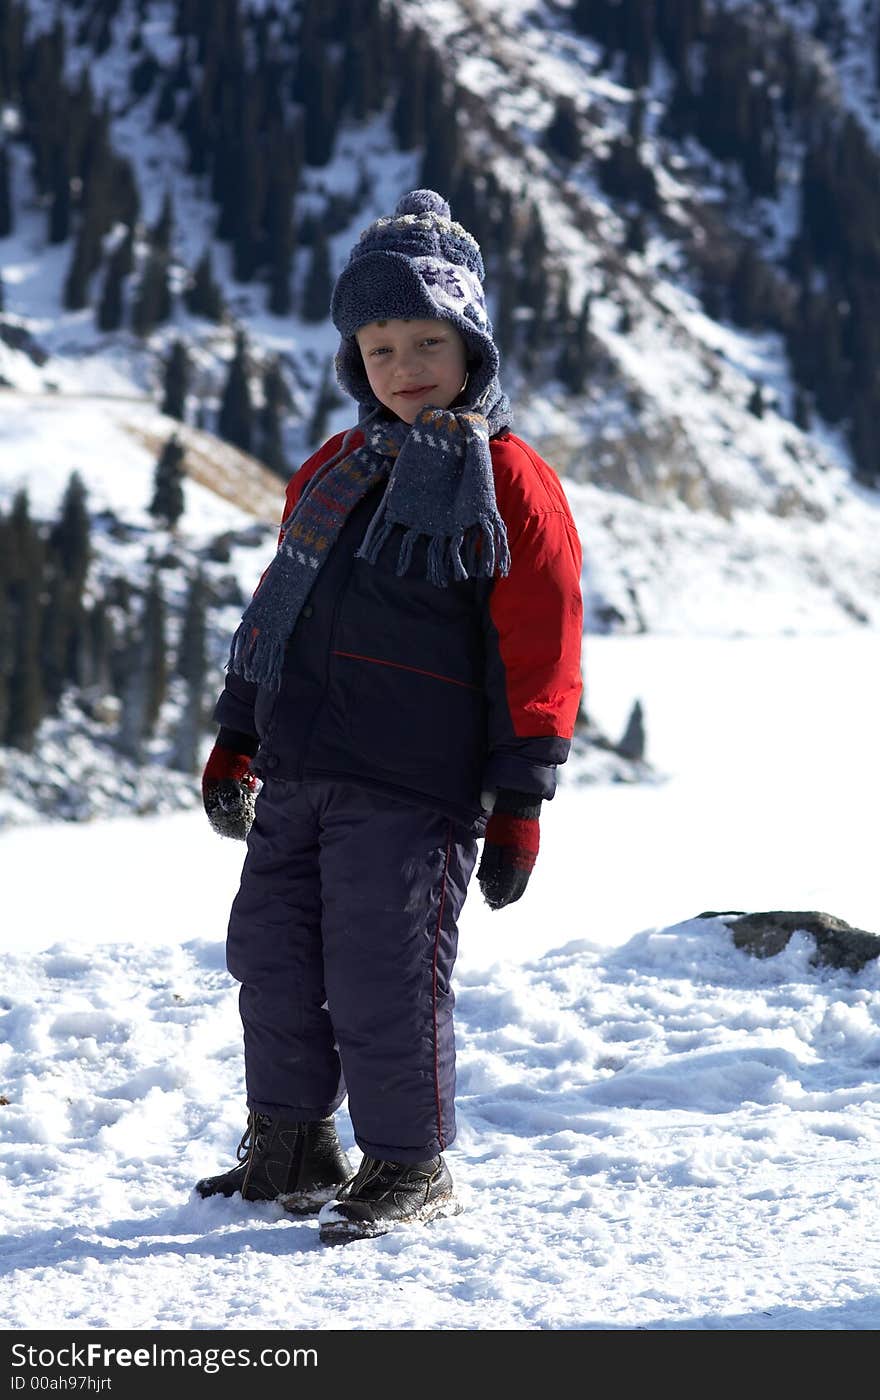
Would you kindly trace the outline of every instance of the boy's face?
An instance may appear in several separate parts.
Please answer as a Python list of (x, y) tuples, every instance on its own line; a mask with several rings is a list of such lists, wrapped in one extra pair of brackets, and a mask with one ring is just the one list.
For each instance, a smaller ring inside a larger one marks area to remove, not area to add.
[(439, 319), (410, 320), (391, 319), (369, 323), (358, 330), (356, 337), (363, 359), (370, 387), (380, 403), (407, 423), (412, 423), (423, 406), (446, 408), (459, 396), (467, 376), (467, 352), (463, 337), (450, 321)]

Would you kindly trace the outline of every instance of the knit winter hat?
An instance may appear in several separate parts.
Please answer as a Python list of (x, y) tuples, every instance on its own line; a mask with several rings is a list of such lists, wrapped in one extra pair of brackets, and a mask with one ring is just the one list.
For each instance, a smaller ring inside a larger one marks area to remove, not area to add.
[(483, 294), (484, 265), (478, 243), (464, 227), (452, 219), (449, 203), (432, 190), (418, 188), (401, 197), (392, 216), (379, 219), (363, 231), (335, 285), (331, 301), (331, 317), (342, 338), (335, 362), (339, 384), (363, 407), (374, 409), (378, 403), (369, 385), (355, 334), (362, 326), (375, 320), (440, 318), (452, 322), (464, 338), (468, 353), (467, 405), (480, 408), (498, 393), (499, 357)]

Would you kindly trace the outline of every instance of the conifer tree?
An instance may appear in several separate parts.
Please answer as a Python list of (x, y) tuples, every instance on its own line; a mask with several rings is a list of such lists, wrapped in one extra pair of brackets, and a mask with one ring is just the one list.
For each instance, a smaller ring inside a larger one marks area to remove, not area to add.
[(210, 121), (203, 92), (193, 91), (188, 98), (179, 124), (179, 128), (186, 142), (189, 155), (188, 172), (192, 174), (201, 175), (208, 171), (212, 149)]
[(0, 509), (0, 744), (4, 744), (9, 717), (10, 686), (13, 656), (13, 631), (11, 605), (9, 597), (10, 575), (13, 555), (12, 528), (11, 523)]
[(10, 165), (6, 142), (1, 142), (0, 147), (0, 237), (5, 237), (12, 233), (14, 226), (13, 208), (11, 194), (11, 186)]
[(184, 511), (185, 499), (183, 491), (185, 450), (174, 433), (165, 443), (157, 460), (154, 471), (153, 494), (149, 508), (151, 515), (170, 529), (174, 528)]
[(310, 447), (318, 447), (325, 439), (329, 415), (344, 402), (336, 383), (334, 361), (332, 355), (325, 364), (308, 426), (307, 440)]
[(155, 125), (161, 125), (173, 122), (176, 115), (176, 89), (173, 77), (167, 76), (161, 83), (154, 110), (153, 120)]
[(96, 56), (100, 57), (110, 49), (113, 41), (113, 23), (114, 14), (109, 10), (99, 10), (97, 14), (97, 23), (93, 28), (93, 46)]
[(145, 741), (148, 733), (147, 714), (147, 672), (142, 628), (129, 623), (129, 629), (114, 658), (115, 685), (121, 701), (119, 721), (115, 743), (121, 753), (137, 764), (143, 762)]
[(20, 84), (24, 65), (26, 19), (23, 5), (4, 3), (0, 13), (4, 17), (0, 29), (0, 105), (18, 107), (21, 100)]
[(151, 247), (141, 273), (140, 282), (132, 310), (132, 330), (140, 337), (147, 337), (155, 327), (169, 318), (171, 311), (171, 298), (168, 280), (168, 263), (166, 255), (160, 250)]
[(292, 309), (291, 276), (295, 234), (292, 210), (293, 202), (293, 188), (288, 164), (284, 158), (284, 151), (279, 146), (269, 161), (265, 224), (266, 257), (269, 285), (268, 308), (275, 315), (286, 316)]
[(121, 271), (123, 276), (128, 276), (134, 269), (135, 262), (134, 255), (134, 236), (132, 224), (125, 224), (123, 234), (114, 248), (114, 252), (118, 257)]
[(648, 82), (654, 41), (656, 0), (627, 0), (621, 11), (621, 42), (625, 55), (624, 80), (627, 86), (638, 89)]
[(798, 428), (805, 432), (810, 431), (812, 424), (812, 418), (809, 394), (799, 387), (794, 390), (793, 403), (793, 420)]
[(55, 123), (49, 120), (50, 111), (47, 107), (47, 93), (56, 113), (63, 107), (65, 89), (63, 79), (64, 57), (64, 30), (60, 18), (51, 30), (45, 30), (26, 45), (19, 77), (22, 111), (27, 123), (33, 157), (33, 173), (39, 194), (46, 194), (48, 187), (51, 149), (55, 134)]
[(310, 322), (321, 322), (328, 316), (333, 283), (328, 243), (323, 228), (319, 227), (316, 231), (304, 286), (300, 311), (303, 319)]
[(45, 701), (41, 676), (39, 645), (40, 641), (40, 580), (31, 578), (18, 583), (11, 591), (12, 668), (9, 680), (9, 713), (4, 743), (27, 753), (32, 751), (37, 731), (45, 709)]
[(125, 258), (121, 253), (122, 244), (107, 257), (102, 289), (96, 314), (96, 324), (100, 330), (109, 332), (118, 329), (122, 324), (124, 313), (124, 298)]
[(161, 412), (185, 422), (186, 414), (186, 401), (190, 370), (189, 356), (183, 340), (175, 339), (164, 369), (163, 384), (163, 396)]
[(100, 597), (87, 612), (85, 619), (88, 635), (87, 651), (88, 666), (84, 679), (84, 684), (102, 693), (109, 691), (112, 685), (111, 661), (114, 643), (113, 626), (106, 599)]
[(296, 97), (308, 115), (304, 130), (304, 151), (306, 163), (314, 167), (323, 167), (328, 163), (333, 153), (340, 113), (340, 78), (339, 67), (330, 45), (322, 38), (316, 38), (313, 42), (301, 44), (294, 89)]
[(40, 668), (40, 648), (44, 552), (37, 528), (31, 518), (28, 494), (22, 489), (14, 498), (9, 519), (8, 539), (10, 550), (7, 559), (8, 580), (6, 593), (11, 635), (11, 665), (9, 677), (9, 712), (3, 743), (30, 753), (44, 709), (44, 699)]
[(596, 359), (596, 342), (591, 327), (591, 298), (587, 293), (582, 301), (577, 317), (565, 325), (562, 345), (556, 366), (556, 372), (560, 380), (572, 395), (583, 392)]
[(205, 680), (207, 638), (206, 621), (209, 593), (207, 580), (201, 567), (197, 567), (188, 581), (186, 600), (174, 668), (175, 674), (186, 680), (195, 680), (201, 683)]
[(101, 247), (100, 238), (92, 211), (86, 210), (81, 220), (63, 291), (63, 303), (66, 309), (77, 310), (84, 308), (88, 304), (90, 279), (100, 261)]
[(205, 576), (198, 568), (189, 583), (175, 671), (185, 680), (186, 696), (174, 743), (173, 766), (182, 772), (195, 773), (199, 766), (199, 747), (206, 720), (204, 697), (207, 668), (207, 615), (208, 593)]
[(0, 574), (0, 744), (5, 743), (9, 721), (11, 698), (11, 675), (14, 641), (11, 609), (4, 580)]
[(264, 372), (262, 384), (263, 392), (263, 402), (259, 416), (259, 443), (258, 454), (262, 461), (280, 476), (286, 479), (289, 475), (289, 468), (284, 454), (282, 428), (284, 412), (289, 405), (290, 400), (278, 360), (274, 359), (268, 364)]
[(425, 48), (425, 42), (418, 31), (414, 31), (411, 37), (405, 41), (401, 54), (401, 72), (406, 75), (405, 80), (400, 83), (393, 107), (391, 121), (398, 148), (402, 151), (412, 150), (424, 145), (426, 130), (425, 92), (427, 63)]
[(454, 181), (460, 160), (460, 139), (456, 105), (450, 98), (443, 75), (434, 58), (428, 79), (426, 100), (427, 130), (418, 183), (423, 187), (441, 191), (451, 187)]
[(544, 143), (551, 152), (568, 161), (575, 161), (581, 156), (582, 142), (575, 102), (569, 96), (560, 96), (556, 102), (553, 116), (544, 134)]
[[(161, 67), (152, 52), (148, 51), (132, 66), (130, 73), (130, 85), (132, 94), (136, 99), (144, 96), (149, 93), (161, 71)], [(137, 30), (134, 37), (139, 37)]]
[(233, 274), (238, 282), (249, 282), (254, 278), (263, 256), (262, 228), (265, 211), (267, 176), (264, 151), (251, 127), (254, 119), (251, 114), (251, 125), (237, 136), (237, 149), (233, 153), (226, 197), (227, 208), (224, 221), (232, 241)]
[(247, 347), (244, 333), (240, 330), (236, 335), (235, 353), (231, 362), (222, 397), (218, 420), (218, 432), (221, 437), (246, 452), (250, 452), (253, 439), (253, 409), (249, 385)]
[(536, 205), (531, 204), (526, 230), (522, 243), (519, 275), (517, 283), (517, 303), (531, 312), (527, 349), (532, 360), (542, 347), (549, 293), (546, 240), (541, 216)]
[(861, 394), (852, 407), (852, 418), (849, 435), (849, 439), (855, 465), (855, 478), (863, 485), (872, 489), (880, 489), (880, 401), (880, 393)]
[(62, 576), (71, 585), (77, 604), (81, 601), (92, 553), (86, 487), (79, 473), (75, 471), (70, 474), (61, 504), (59, 519), (50, 531), (48, 541), (53, 558), (57, 563)]
[(656, 24), (657, 38), (674, 70), (679, 73), (683, 69), (690, 46), (701, 35), (704, 19), (704, 0), (665, 0), (656, 7)]
[(342, 66), (339, 78), (340, 100), (357, 124), (362, 124), (372, 112), (380, 109), (385, 76), (384, 65), (384, 47), (377, 37), (373, 25), (374, 15), (366, 12), (373, 8), (361, 3), (355, 7), (355, 13), (348, 16), (344, 31)]
[(158, 569), (154, 567), (144, 603), (142, 626), (143, 631), (142, 640), (145, 668), (145, 719), (146, 733), (151, 734), (155, 730), (167, 692), (168, 672), (168, 662), (166, 648), (166, 607), (160, 581)]
[(42, 610), (39, 649), (40, 682), (43, 694), (44, 712), (52, 714), (57, 713), (59, 703), (71, 669), (70, 652), (75, 622), (75, 609), (70, 586), (59, 570), (51, 568), (46, 583), (45, 605)]
[(501, 354), (505, 358), (514, 354), (517, 340), (517, 276), (513, 260), (511, 247), (507, 240), (502, 240), (500, 247), (495, 277), (495, 309), (492, 317), (494, 338)]
[(644, 209), (649, 210), (656, 208), (657, 202), (656, 176), (650, 166), (645, 163), (628, 133), (612, 141), (608, 156), (599, 163), (599, 178), (603, 189), (616, 198), (635, 201)]
[(767, 309), (769, 304), (768, 287), (768, 273), (752, 243), (745, 243), (738, 256), (730, 283), (731, 315), (738, 324), (748, 327), (766, 325)]
[(625, 243), (628, 250), (640, 254), (644, 253), (646, 245), (645, 218), (642, 211), (638, 211), (626, 220), (626, 230)]
[(173, 197), (170, 189), (166, 189), (158, 219), (151, 231), (150, 237), (153, 248), (166, 255), (170, 254), (174, 227), (174, 214)]
[(222, 296), (213, 274), (210, 249), (206, 247), (196, 267), (191, 285), (185, 295), (185, 304), (191, 313), (218, 323), (222, 321), (224, 310)]
[(66, 241), (70, 233), (71, 211), (71, 169), (70, 148), (68, 140), (63, 136), (57, 140), (53, 152), (51, 166), (51, 198), (49, 214), (48, 241), (52, 244), (59, 244)]

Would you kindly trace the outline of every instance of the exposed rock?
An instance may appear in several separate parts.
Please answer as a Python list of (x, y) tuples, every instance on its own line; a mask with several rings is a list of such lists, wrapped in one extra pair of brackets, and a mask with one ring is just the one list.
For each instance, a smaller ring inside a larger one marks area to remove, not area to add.
[(635, 700), (622, 738), (615, 742), (603, 732), (582, 705), (575, 724), (569, 759), (560, 773), (560, 781), (578, 783), (655, 783), (663, 780), (645, 757), (645, 733), (643, 709), (640, 701)]
[(0, 340), (11, 349), (25, 353), (36, 366), (43, 366), (49, 358), (47, 351), (39, 344), (25, 326), (18, 324), (14, 324), (4, 319), (0, 323)]
[(616, 750), (622, 757), (638, 761), (643, 760), (645, 756), (646, 738), (642, 705), (640, 701), (636, 700), (633, 705), (627, 725), (623, 735), (616, 746)]
[(870, 961), (880, 956), (880, 935), (856, 928), (837, 916), (819, 911), (771, 911), (748, 913), (741, 911), (707, 912), (697, 917), (722, 919), (732, 931), (735, 945), (759, 958), (771, 957), (781, 952), (794, 932), (806, 932), (815, 939), (816, 951), (812, 960), (813, 964), (859, 971)]

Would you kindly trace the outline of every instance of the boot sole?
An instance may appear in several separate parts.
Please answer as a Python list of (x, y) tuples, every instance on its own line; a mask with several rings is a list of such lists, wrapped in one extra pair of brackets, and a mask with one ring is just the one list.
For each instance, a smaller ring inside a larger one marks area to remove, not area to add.
[(453, 1194), (428, 1203), (404, 1219), (390, 1220), (359, 1221), (342, 1218), (321, 1220), (319, 1228), (320, 1241), (327, 1245), (340, 1245), (363, 1239), (376, 1238), (400, 1229), (405, 1229), (414, 1225), (425, 1224), (437, 1219), (451, 1217), (461, 1214), (464, 1208)]
[(296, 1215), (305, 1215), (317, 1213), (326, 1204), (337, 1199), (340, 1192), (347, 1186), (349, 1182), (336, 1183), (278, 1196), (276, 1201), (286, 1212)]
[(215, 1197), (230, 1200), (237, 1196), (249, 1204), (263, 1205), (270, 1204), (278, 1204), (287, 1212), (296, 1215), (317, 1214), (325, 1204), (339, 1198), (339, 1193), (347, 1187), (349, 1182), (328, 1184), (329, 1185), (277, 1196), (260, 1198), (242, 1195), (239, 1187), (229, 1190), (218, 1188), (204, 1191), (199, 1188), (204, 1184), (200, 1182), (194, 1188), (194, 1194), (200, 1199), (207, 1199)]

